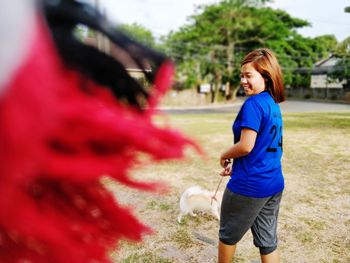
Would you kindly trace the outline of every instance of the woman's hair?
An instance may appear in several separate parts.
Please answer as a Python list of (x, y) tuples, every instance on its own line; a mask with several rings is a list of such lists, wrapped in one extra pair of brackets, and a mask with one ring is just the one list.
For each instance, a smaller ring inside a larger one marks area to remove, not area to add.
[(269, 90), (275, 101), (278, 103), (285, 101), (284, 89), (283, 80), (281, 69), (276, 57), (274, 53), (270, 50), (266, 48), (260, 48), (253, 51), (246, 55), (244, 59), (242, 60), (241, 65), (242, 66), (248, 63), (252, 63), (253, 67), (262, 75), (265, 80), (265, 86), (267, 90)]

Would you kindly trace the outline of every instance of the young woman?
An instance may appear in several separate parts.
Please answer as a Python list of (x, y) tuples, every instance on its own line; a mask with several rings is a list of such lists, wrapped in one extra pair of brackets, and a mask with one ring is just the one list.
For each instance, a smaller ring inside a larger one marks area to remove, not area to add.
[[(279, 256), (277, 250), (277, 220), (282, 192), (284, 188), (284, 180), (281, 167), (283, 123), (279, 103), (285, 100), (281, 69), (275, 56), (269, 49), (263, 48), (250, 52), (243, 60), (241, 64), (241, 85), (244, 89), (246, 95), (250, 96), (245, 102), (239, 112), (233, 125), (234, 145), (220, 155), (220, 164), (225, 169), (221, 172), (222, 176), (231, 176), (225, 191), (222, 203), (219, 236), (219, 246), (218, 253), (219, 263), (231, 262), (236, 250), (236, 245), (247, 231), (251, 229), (254, 239), (254, 243), (260, 250), (262, 263), (270, 263), (279, 262)], [(234, 159), (232, 166), (228, 165), (230, 159)]]

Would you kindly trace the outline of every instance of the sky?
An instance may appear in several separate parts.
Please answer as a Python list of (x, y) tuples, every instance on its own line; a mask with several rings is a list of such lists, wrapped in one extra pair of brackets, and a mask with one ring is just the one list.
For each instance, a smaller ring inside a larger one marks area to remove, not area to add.
[[(180, 27), (188, 23), (186, 18), (195, 13), (195, 6), (203, 4), (211, 4), (219, 1), (216, 0), (119, 0), (89, 0), (94, 2), (98, 1), (101, 9), (105, 11), (108, 17), (115, 22), (120, 23), (137, 23), (142, 25), (153, 32), (156, 37), (167, 34), (171, 30), (175, 31)], [(274, 0), (269, 6), (285, 10), (294, 17), (304, 19), (310, 22), (312, 26), (297, 31), (306, 37), (314, 37), (327, 34), (334, 34), (339, 42), (350, 36), (350, 13), (345, 13), (344, 8), (350, 5), (350, 0)]]

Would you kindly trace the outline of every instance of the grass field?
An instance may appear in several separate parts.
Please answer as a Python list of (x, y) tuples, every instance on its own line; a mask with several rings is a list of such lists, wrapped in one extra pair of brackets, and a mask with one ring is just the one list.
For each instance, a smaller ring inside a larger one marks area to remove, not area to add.
[[(350, 113), (340, 112), (338, 113), (319, 113), (285, 114), (284, 119), (284, 148), (283, 167), (286, 186), (281, 206), (279, 224), (279, 248), (282, 262), (291, 263), (330, 263), (350, 262)], [(135, 177), (145, 180), (163, 180), (172, 187), (169, 193), (161, 196), (149, 193), (141, 193), (109, 182), (110, 187), (115, 193), (119, 201), (123, 204), (134, 207), (135, 214), (145, 223), (154, 229), (155, 235), (145, 236), (143, 243), (133, 244), (125, 242), (121, 243), (118, 251), (111, 254), (115, 262), (129, 263), (134, 262), (147, 263), (185, 262), (216, 262), (218, 222), (211, 216), (205, 215), (194, 218), (185, 216), (183, 224), (176, 223), (179, 198), (184, 189), (192, 185), (199, 185), (210, 190), (215, 190), (220, 179), (218, 175), (219, 170), (218, 157), (222, 151), (232, 144), (231, 124), (235, 114), (208, 114), (206, 115), (175, 115), (168, 117), (171, 125), (181, 130), (199, 143), (206, 153), (204, 159), (189, 149), (187, 153), (188, 159), (181, 161), (173, 161), (145, 167), (132, 172)], [(239, 243), (234, 262), (259, 262), (259, 253), (252, 243), (252, 237), (249, 231)], [(225, 178), (219, 189), (224, 190), (227, 179)]]

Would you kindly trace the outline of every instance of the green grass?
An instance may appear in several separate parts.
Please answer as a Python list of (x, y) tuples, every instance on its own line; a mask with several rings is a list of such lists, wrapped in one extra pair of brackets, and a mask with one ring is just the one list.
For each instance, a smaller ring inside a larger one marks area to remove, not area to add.
[(302, 221), (306, 224), (307, 224), (310, 229), (311, 230), (318, 231), (326, 229), (327, 225), (324, 221), (317, 220), (309, 218), (301, 218), (301, 222)]
[(154, 200), (148, 202), (146, 208), (149, 209), (158, 209), (163, 211), (167, 211), (172, 209), (171, 205), (163, 202), (158, 202)]
[(160, 210), (165, 211), (171, 210), (172, 208), (172, 206), (170, 204), (162, 203), (159, 205)]
[(297, 234), (297, 237), (299, 241), (303, 244), (307, 244), (313, 242), (314, 240), (314, 233), (310, 231), (304, 231), (302, 232)]
[(157, 202), (153, 200), (151, 202), (150, 200), (147, 204), (147, 209), (152, 209), (156, 208), (157, 204)]
[[(171, 118), (174, 123), (181, 126), (183, 130), (193, 134), (204, 135), (221, 133), (223, 136), (227, 129), (230, 131), (232, 123), (236, 115), (229, 113), (223, 113), (221, 114), (200, 114), (178, 115), (172, 115)], [(329, 113), (289, 113), (283, 115), (285, 129), (297, 129), (320, 128), (350, 129), (350, 112), (333, 112)]]
[(186, 248), (194, 244), (195, 244), (192, 239), (190, 235), (186, 229), (184, 228), (180, 228), (180, 229), (176, 231), (172, 238), (180, 248)]
[(285, 129), (301, 129), (316, 128), (329, 129), (327, 128), (334, 129), (350, 129), (350, 113), (346, 112), (333, 112), (331, 113), (306, 113), (290, 114), (286, 114), (284, 119)]

